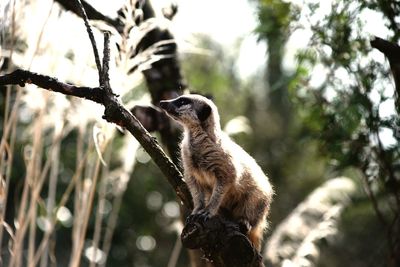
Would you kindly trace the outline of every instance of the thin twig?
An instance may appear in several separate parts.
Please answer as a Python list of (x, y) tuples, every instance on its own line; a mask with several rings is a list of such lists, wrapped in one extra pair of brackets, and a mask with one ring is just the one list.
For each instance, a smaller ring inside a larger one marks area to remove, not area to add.
[(103, 61), (102, 72), (100, 78), (100, 86), (102, 86), (109, 94), (113, 94), (110, 85), (109, 72), (110, 52), (110, 32), (105, 31), (107, 32), (104, 32), (104, 40), (103, 57)]
[[(83, 5), (88, 18), (91, 20), (100, 20), (115, 28), (118, 32), (122, 32), (124, 27), (123, 23), (117, 18), (114, 19), (107, 16), (103, 14), (94, 8), (94, 7), (84, 0), (81, 0), (82, 4)], [(79, 8), (77, 8), (75, 2), (70, 0), (55, 0), (55, 2), (58, 2), (64, 9), (72, 12), (79, 16), (81, 16), (80, 11), (79, 13)]]
[(84, 21), (89, 38), (90, 39), (94, 55), (96, 64), (98, 70), (99, 76), (99, 83), (101, 82), (100, 78), (102, 75), (102, 68), (98, 51), (93, 33), (93, 32), (89, 23), (89, 21), (85, 10), (82, 4), (81, 0), (76, 0), (77, 4), (81, 11), (81, 15)]

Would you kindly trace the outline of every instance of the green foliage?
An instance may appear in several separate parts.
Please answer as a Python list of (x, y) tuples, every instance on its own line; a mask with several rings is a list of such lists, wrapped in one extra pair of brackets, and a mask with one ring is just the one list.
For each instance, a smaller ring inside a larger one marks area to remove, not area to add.
[(290, 26), (298, 17), (298, 11), (290, 2), (286, 2), (278, 0), (261, 0), (258, 4), (258, 18), (261, 23), (260, 23), (256, 29), (256, 32), (260, 35), (260, 39), (265, 38), (278, 38), (279, 40), (283, 40), (287, 38), (290, 33)]
[(199, 93), (207, 96), (211, 96), (213, 100), (217, 103), (221, 113), (222, 126), (231, 119), (243, 113), (245, 99), (247, 94), (243, 89), (242, 82), (238, 76), (235, 64), (238, 50), (234, 48), (228, 51), (219, 44), (212, 40), (208, 36), (198, 35), (196, 44), (195, 45), (199, 52), (190, 54), (183, 55), (182, 62), (182, 68), (184, 76), (187, 80), (192, 93)]
[[(299, 65), (298, 75), (303, 77), (303, 83), (298, 84), (298, 90), (294, 93), (295, 101), (301, 105), (303, 121), (313, 135), (321, 137), (325, 153), (329, 153), (340, 162), (342, 167), (349, 166), (361, 167), (370, 151), (365, 151), (366, 146), (378, 150), (379, 142), (375, 142), (374, 138), (379, 138), (379, 134), (383, 127), (395, 130), (395, 114), (384, 118), (379, 115), (379, 108), (386, 100), (394, 98), (393, 94), (388, 93), (385, 88), (389, 81), (387, 68), (373, 61), (371, 56), (368, 63), (362, 62), (366, 56), (370, 56), (370, 49), (365, 45), (368, 40), (361, 33), (363, 24), (354, 22), (359, 20), (358, 15), (361, 11), (361, 7), (343, 3), (339, 1), (331, 9), (336, 11), (312, 26), (313, 34), (309, 47), (298, 55)], [(309, 79), (304, 69), (320, 63), (328, 73), (317, 89), (307, 85)], [(318, 54), (318, 60), (313, 55), (315, 50)], [(384, 149), (387, 153), (391, 149)]]
[[(319, 156), (317, 142), (308, 138), (304, 138), (305, 132), (301, 123), (302, 112), (297, 111), (290, 98), (290, 94), (302, 80), (303, 75), (307, 75), (308, 69), (299, 67), (294, 74), (283, 69), (282, 64), (284, 58), (286, 42), (298, 25), (296, 23), (299, 18), (300, 8), (288, 1), (270, 0), (256, 2), (257, 17), (259, 23), (255, 31), (259, 37), (259, 41), (267, 44), (266, 56), (267, 60), (265, 75), (255, 76), (253, 81), (246, 85), (249, 92), (245, 115), (249, 118), (253, 131), (251, 135), (244, 139), (244, 143), (252, 155), (257, 159), (269, 176), (275, 188), (277, 197), (275, 198), (271, 216), (272, 225), (276, 224), (288, 214), (311, 191), (325, 180), (329, 173), (326, 169), (326, 158)], [(303, 54), (309, 58), (316, 57), (311, 52)], [(253, 90), (259, 82), (260, 91)]]
[[(363, 30), (365, 26), (362, 14), (367, 8), (373, 8), (380, 13), (390, 22), (391, 18), (387, 15), (398, 11), (395, 6), (378, 1), (373, 4), (362, 1), (333, 1), (331, 14), (318, 19), (309, 14), (310, 28), (312, 35), (308, 47), (298, 54), (297, 86), (294, 83), (291, 94), (300, 112), (303, 123), (310, 135), (319, 143), (320, 153), (332, 159), (333, 167), (339, 171), (348, 168), (358, 169), (362, 175), (367, 187), (367, 191), (372, 201), (376, 202), (375, 198), (386, 200), (379, 203), (391, 206), (392, 212), (382, 211), (382, 205), (375, 205), (375, 210), (380, 217), (391, 224), (396, 224), (397, 217), (400, 212), (399, 172), (395, 170), (400, 158), (398, 127), (398, 115), (393, 104), (396, 98), (387, 65), (376, 61), (377, 53), (368, 46), (370, 37), (366, 35)], [(389, 237), (389, 255), (394, 258), (396, 245), (391, 245), (398, 241), (397, 237)], [(389, 23), (388, 25), (393, 34), (393, 39), (397, 40), (398, 31)], [(396, 227), (389, 226), (385, 231), (396, 232)], [(318, 10), (318, 5), (313, 5), (310, 10)], [(317, 85), (311, 81), (316, 78), (319, 79)]]

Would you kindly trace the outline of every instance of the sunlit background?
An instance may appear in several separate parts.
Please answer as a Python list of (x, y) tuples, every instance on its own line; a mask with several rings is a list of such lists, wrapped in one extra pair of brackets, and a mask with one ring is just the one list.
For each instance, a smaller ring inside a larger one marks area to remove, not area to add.
[[(219, 108), (224, 131), (254, 156), (269, 177), (276, 190), (276, 196), (271, 208), (270, 224), (262, 254), (270, 266), (386, 266), (398, 247), (399, 227), (384, 228), (399, 221), (400, 129), (394, 82), (391, 77), (388, 60), (377, 50), (370, 48), (369, 41), (376, 36), (398, 43), (400, 10), (389, 1), (361, 1), (331, 0), (327, 1), (243, 0), (181, 0), (173, 2), (179, 10), (171, 21), (163, 17), (162, 10), (171, 6), (171, 1), (152, 0), (152, 4), (157, 17), (149, 25), (169, 29), (178, 46), (181, 72), (191, 91), (211, 95)], [(102, 120), (103, 108), (93, 103), (38, 89), (34, 84), (23, 87), (1, 87), (1, 121), (2, 144), (0, 148), (0, 209), (1, 213), (0, 244), (1, 265), (8, 266), (169, 266), (189, 266), (189, 257), (180, 242), (181, 221), (180, 206), (173, 191), (149, 156), (134, 138)], [(0, 58), (1, 74), (20, 68), (56, 77), (62, 81), (84, 86), (97, 86), (98, 78), (91, 46), (82, 20), (52, 0), (1, 0), (0, 5)], [(142, 53), (133, 58), (117, 50), (124, 39), (115, 29), (101, 21), (92, 21), (99, 51), (103, 44), (101, 30), (112, 30), (111, 85), (127, 107), (151, 104), (151, 97), (141, 71), (152, 67), (151, 63), (164, 59)], [(104, 15), (115, 18), (119, 9), (130, 1), (89, 1)], [(145, 29), (134, 26), (126, 42), (133, 47), (138, 43)], [(132, 73), (127, 71), (138, 62), (138, 70)], [(387, 233), (392, 233), (392, 239), (387, 242)]]

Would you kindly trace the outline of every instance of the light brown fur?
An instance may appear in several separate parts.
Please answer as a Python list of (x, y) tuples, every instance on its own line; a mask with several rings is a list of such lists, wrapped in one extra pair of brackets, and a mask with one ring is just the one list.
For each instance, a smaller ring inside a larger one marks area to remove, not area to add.
[(160, 103), (162, 108), (173, 118), (184, 126), (184, 136), (181, 147), (183, 165), (186, 180), (194, 201), (194, 209), (192, 214), (204, 213), (207, 217), (219, 214), (229, 217), (234, 220), (245, 224), (249, 230), (247, 235), (255, 247), (260, 249), (263, 233), (266, 226), (266, 220), (272, 198), (273, 191), (268, 179), (254, 159), (235, 143), (221, 130), (218, 111), (213, 102), (199, 95), (186, 95), (179, 98)]

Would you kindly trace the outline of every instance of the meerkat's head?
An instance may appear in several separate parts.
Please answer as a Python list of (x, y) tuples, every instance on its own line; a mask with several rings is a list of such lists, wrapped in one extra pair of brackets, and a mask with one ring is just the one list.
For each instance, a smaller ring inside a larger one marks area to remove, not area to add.
[(190, 128), (196, 125), (200, 125), (205, 128), (211, 128), (219, 127), (219, 120), (217, 108), (213, 102), (205, 97), (198, 95), (192, 94), (184, 95), (174, 99), (162, 101), (160, 101), (160, 106), (167, 114), (185, 127)]

